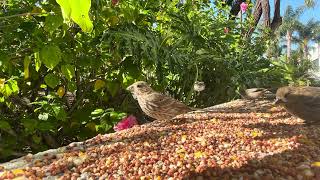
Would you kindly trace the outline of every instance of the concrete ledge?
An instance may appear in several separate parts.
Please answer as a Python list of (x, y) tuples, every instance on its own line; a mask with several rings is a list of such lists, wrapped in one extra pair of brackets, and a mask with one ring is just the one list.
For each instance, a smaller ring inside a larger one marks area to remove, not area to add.
[(83, 142), (74, 142), (67, 146), (50, 150), (33, 155), (29, 155), (0, 165), (0, 179), (24, 178), (63, 179), (206, 179), (210, 178), (227, 179), (320, 179), (320, 126), (305, 126), (302, 120), (291, 116), (281, 108), (273, 106), (270, 101), (258, 101), (237, 100), (230, 102), (182, 115), (172, 120), (151, 123), (134, 127), (130, 129), (106, 135), (100, 135)]

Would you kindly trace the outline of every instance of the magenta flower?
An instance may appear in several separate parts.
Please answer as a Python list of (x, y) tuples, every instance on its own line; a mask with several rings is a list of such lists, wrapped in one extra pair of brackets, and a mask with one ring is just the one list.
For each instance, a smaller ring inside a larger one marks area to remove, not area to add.
[(248, 8), (248, 4), (244, 2), (243, 1), (240, 5), (240, 6), (242, 13), (246, 12)]
[(119, 0), (112, 0), (112, 5), (114, 6), (118, 4), (119, 2)]
[(129, 116), (125, 118), (124, 118), (114, 126), (114, 130), (117, 131), (119, 131), (133, 127), (133, 126), (138, 124), (138, 123), (135, 116), (131, 115)]
[(229, 33), (230, 29), (226, 27), (224, 29), (224, 33), (227, 34)]

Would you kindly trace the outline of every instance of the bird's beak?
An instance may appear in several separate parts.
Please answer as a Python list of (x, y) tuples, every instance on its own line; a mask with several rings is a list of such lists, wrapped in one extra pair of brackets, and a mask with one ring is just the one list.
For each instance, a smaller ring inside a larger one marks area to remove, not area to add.
[(285, 102), (283, 100), (276, 98), (276, 99), (273, 104), (276, 105), (283, 104)]
[(125, 89), (129, 91), (132, 92), (133, 92), (134, 88), (132, 85), (129, 86)]

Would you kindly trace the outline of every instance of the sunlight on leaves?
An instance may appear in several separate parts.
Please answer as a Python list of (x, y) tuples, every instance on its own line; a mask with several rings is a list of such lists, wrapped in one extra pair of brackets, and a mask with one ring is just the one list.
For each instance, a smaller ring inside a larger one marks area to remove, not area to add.
[(67, 115), (64, 109), (62, 108), (64, 107), (58, 106), (53, 106), (52, 108), (54, 112), (54, 117), (55, 115), (56, 119), (64, 121), (66, 120)]
[(61, 60), (61, 51), (59, 47), (55, 45), (48, 45), (46, 46), (45, 46), (41, 49), (40, 54), (41, 60), (49, 69), (53, 69), (54, 67), (58, 65)]
[(28, 79), (29, 77), (29, 67), (31, 60), (29, 56), (26, 56), (24, 59), (24, 79)]
[(91, 0), (56, 0), (57, 2), (61, 7), (63, 18), (67, 21), (69, 21), (71, 19), (80, 26), (83, 31), (86, 32), (91, 32), (93, 28), (93, 24), (89, 17), (89, 12), (91, 5)]
[(65, 92), (65, 88), (61, 86), (62, 87), (59, 87), (57, 91), (57, 95), (61, 98), (64, 96)]
[(70, 81), (75, 75), (75, 70), (73, 65), (68, 64), (66, 65), (62, 65), (61, 68), (62, 74)]
[(63, 19), (61, 15), (50, 15), (46, 16), (44, 29), (49, 32), (51, 33), (63, 24)]
[(49, 87), (54, 88), (59, 84), (59, 80), (58, 76), (57, 76), (52, 73), (51, 73), (47, 75), (46, 75), (44, 79), (45, 82)]
[(41, 66), (40, 53), (39, 52), (35, 52), (34, 55), (35, 69), (37, 72), (38, 72)]
[(105, 87), (106, 84), (105, 81), (101, 80), (96, 80), (94, 86), (94, 90), (98, 90), (104, 87)]
[(0, 88), (3, 88), (5, 84), (5, 79), (4, 78), (0, 78)]

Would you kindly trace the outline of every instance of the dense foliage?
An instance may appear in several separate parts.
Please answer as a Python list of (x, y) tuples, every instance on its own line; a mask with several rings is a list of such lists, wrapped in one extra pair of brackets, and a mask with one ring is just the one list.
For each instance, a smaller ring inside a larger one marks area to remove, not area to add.
[[(243, 38), (243, 32), (247, 32), (252, 23), (250, 12), (244, 13), (241, 19), (229, 20), (229, 8), (218, 1), (214, 4), (206, 0), (188, 1), (140, 1), (132, 0), (120, 1), (92, 0), (88, 17), (84, 12), (89, 8), (81, 3), (75, 4), (80, 10), (75, 12), (64, 9), (62, 14), (60, 5), (64, 6), (63, 1), (47, 0), (11, 0), (4, 4), (0, 16), (0, 92), (1, 107), (0, 132), (0, 158), (3, 160), (17, 156), (27, 152), (34, 152), (63, 145), (73, 141), (80, 141), (101, 133), (112, 132), (114, 124), (128, 114), (135, 114), (141, 123), (144, 118), (133, 99), (124, 89), (136, 80), (146, 80), (157, 90), (168, 93), (191, 106), (204, 107), (227, 101), (237, 97), (240, 88), (249, 87), (270, 87), (288, 83), (281, 65), (273, 65), (263, 54), (269, 41), (267, 33), (255, 34), (249, 39)], [(194, 81), (204, 81), (207, 88), (199, 94), (193, 91)], [(64, 23), (69, 12), (72, 20)]]

